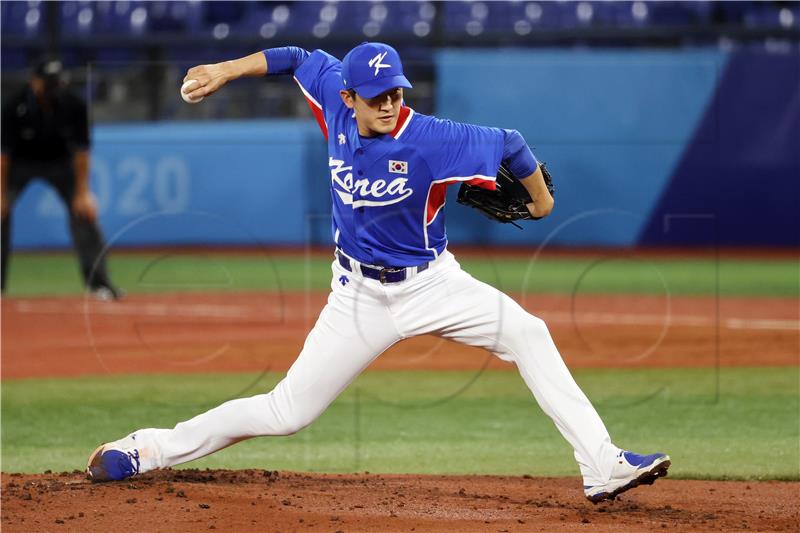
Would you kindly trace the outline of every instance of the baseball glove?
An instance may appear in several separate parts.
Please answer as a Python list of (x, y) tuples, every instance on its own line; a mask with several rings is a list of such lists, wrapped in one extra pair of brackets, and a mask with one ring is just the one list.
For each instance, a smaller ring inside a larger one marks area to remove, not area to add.
[[(496, 181), (496, 187), (494, 191), (463, 183), (458, 191), (457, 202), (477, 209), (489, 219), (503, 223), (511, 223), (520, 228), (514, 221), (521, 220), (538, 220), (542, 217), (533, 217), (525, 204), (532, 202), (531, 195), (503, 163), (498, 170)], [(551, 195), (554, 195), (554, 188), (551, 176), (544, 163), (540, 164), (545, 183)]]

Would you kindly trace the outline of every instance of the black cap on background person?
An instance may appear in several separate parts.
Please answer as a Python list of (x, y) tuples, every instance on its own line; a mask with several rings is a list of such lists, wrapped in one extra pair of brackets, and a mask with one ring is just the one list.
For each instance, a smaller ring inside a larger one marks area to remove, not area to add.
[(68, 76), (64, 70), (62, 62), (57, 59), (43, 59), (36, 64), (33, 69), (31, 79), (32, 86), (37, 97), (49, 99), (57, 95), (60, 89), (64, 87), (68, 82)]

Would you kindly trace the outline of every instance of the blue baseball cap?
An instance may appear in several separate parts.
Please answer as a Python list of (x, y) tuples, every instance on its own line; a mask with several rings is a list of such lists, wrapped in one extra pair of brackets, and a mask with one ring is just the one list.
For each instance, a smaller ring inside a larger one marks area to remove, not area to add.
[(411, 84), (404, 75), (401, 61), (399, 55), (395, 49), (387, 44), (374, 42), (364, 42), (348, 52), (343, 61), (342, 68), (342, 76), (345, 89), (354, 89), (361, 97), (372, 98), (386, 91), (399, 87), (412, 88)]

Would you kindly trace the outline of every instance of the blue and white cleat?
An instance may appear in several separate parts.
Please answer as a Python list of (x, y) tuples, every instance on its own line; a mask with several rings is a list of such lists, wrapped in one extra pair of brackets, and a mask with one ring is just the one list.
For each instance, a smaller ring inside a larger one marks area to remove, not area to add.
[(140, 467), (140, 455), (137, 449), (126, 449), (116, 446), (116, 442), (102, 444), (90, 456), (86, 470), (87, 477), (93, 482), (116, 481), (127, 479), (138, 474)]
[(667, 471), (671, 463), (670, 456), (660, 453), (648, 455), (640, 455), (626, 451), (620, 451), (617, 457), (617, 462), (614, 466), (610, 480), (602, 485), (584, 486), (585, 495), (591, 502), (596, 504), (602, 501), (613, 500), (620, 494), (640, 485), (652, 485), (658, 478), (667, 476)]

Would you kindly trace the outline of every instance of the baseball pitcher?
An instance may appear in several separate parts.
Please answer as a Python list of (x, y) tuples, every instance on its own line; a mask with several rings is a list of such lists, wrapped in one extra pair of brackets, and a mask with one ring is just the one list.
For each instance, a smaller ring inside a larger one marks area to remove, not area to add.
[[(610, 499), (640, 484), (649, 484), (666, 474), (671, 460), (666, 454), (637, 455), (614, 446), (599, 415), (573, 379), (542, 320), (528, 313), (507, 295), (467, 274), (448, 250), (444, 206), (447, 186), (460, 184), (464, 201), (503, 222), (548, 216), (554, 205), (550, 180), (518, 131), (463, 124), (419, 114), (404, 104), (404, 90), (412, 88), (395, 49), (383, 43), (364, 42), (351, 50), (341, 61), (321, 50), (310, 52), (297, 47), (272, 48), (237, 60), (191, 68), (183, 81), (188, 102), (210, 96), (228, 82), (244, 76), (293, 75), (327, 140), (332, 210), (332, 234), (335, 245), (330, 295), (300, 354), (282, 381), (270, 392), (225, 403), (169, 429), (146, 428), (97, 448), (88, 460), (87, 475), (94, 481), (120, 480), (152, 470), (189, 462), (247, 438), (292, 434), (312, 423), (327, 407), (375, 358), (401, 339), (429, 334), (485, 349), (505, 361), (513, 362), (540, 406), (571, 445), (582, 475), (585, 495), (592, 503)], [(498, 190), (498, 171), (507, 179), (510, 173), (525, 199), (512, 210), (485, 205)]]

